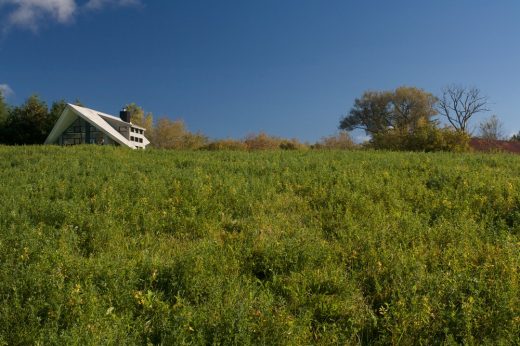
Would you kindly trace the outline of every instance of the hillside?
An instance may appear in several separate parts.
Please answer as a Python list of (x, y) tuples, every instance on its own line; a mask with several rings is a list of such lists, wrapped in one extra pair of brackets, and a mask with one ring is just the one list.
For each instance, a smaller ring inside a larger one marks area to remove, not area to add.
[(520, 343), (520, 157), (508, 155), (399, 153), (377, 152), (208, 152), (134, 151), (105, 147), (0, 147), (0, 344), (227, 344), (363, 344)]

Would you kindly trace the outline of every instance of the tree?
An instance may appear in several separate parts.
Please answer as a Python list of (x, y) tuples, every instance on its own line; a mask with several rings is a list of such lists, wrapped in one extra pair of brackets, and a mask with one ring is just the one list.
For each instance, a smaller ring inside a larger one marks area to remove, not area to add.
[(152, 131), (153, 133), (153, 115), (149, 112), (145, 114), (144, 109), (134, 103), (129, 104), (125, 107), (130, 113), (130, 118), (132, 123), (138, 126), (145, 128), (147, 136), (151, 138), (153, 136)]
[(31, 95), (21, 106), (15, 107), (11, 110), (6, 126), (4, 129), (4, 137), (2, 140), (7, 144), (42, 144), (44, 141), (47, 135), (48, 109), (46, 103), (41, 100), (37, 95)]
[(341, 120), (339, 129), (350, 131), (356, 129), (363, 129), (367, 133), (372, 135), (384, 133), (391, 129), (404, 132), (412, 132), (417, 128), (432, 122), (432, 117), (437, 114), (435, 107), (436, 99), (434, 95), (423, 90), (413, 87), (400, 87), (392, 91), (366, 91), (360, 99), (356, 99), (354, 105), (347, 116)]
[(344, 131), (340, 131), (339, 133), (325, 137), (324, 137), (317, 143), (314, 146), (315, 149), (352, 149), (356, 147), (354, 142), (348, 132)]
[(45, 122), (45, 136), (49, 136), (48, 135), (65, 109), (67, 105), (66, 101), (62, 99), (63, 100), (55, 101), (53, 102), (49, 111), (49, 113)]
[(4, 127), (6, 125), (9, 115), (9, 109), (6, 103), (5, 104), (5, 100), (1, 91), (0, 92), (0, 129)]
[(432, 117), (436, 115), (437, 113), (435, 106), (437, 99), (434, 95), (423, 90), (413, 87), (399, 87), (394, 91), (391, 99), (393, 114), (395, 128), (404, 130), (406, 132), (412, 132), (416, 129), (426, 125), (432, 121)]
[(366, 133), (373, 134), (383, 132), (392, 125), (392, 113), (390, 107), (391, 93), (387, 92), (371, 91), (366, 91), (361, 98), (355, 100), (354, 105), (347, 116), (344, 117), (340, 122), (339, 129), (349, 131), (357, 129), (363, 129)]
[(520, 141), (520, 131), (516, 134), (512, 135), (510, 139), (508, 140), (515, 141)]
[(455, 85), (450, 85), (443, 89), (441, 98), (439, 100), (437, 108), (439, 114), (446, 118), (453, 128), (458, 131), (464, 132), (468, 133), (468, 123), (473, 116), (478, 113), (487, 111), (488, 97), (481, 95), (480, 89), (474, 88), (467, 88)]
[(495, 140), (499, 140), (504, 138), (503, 124), (497, 116), (493, 115), (491, 118), (487, 119), (480, 123), (479, 127), (480, 133), (480, 138), (484, 139)]
[(201, 134), (197, 133), (192, 133), (187, 130), (183, 121), (179, 120), (172, 121), (172, 120), (165, 118), (160, 118), (157, 122), (153, 132), (152, 140), (151, 141), (153, 146), (157, 148), (170, 149), (198, 149), (207, 143), (207, 138)]

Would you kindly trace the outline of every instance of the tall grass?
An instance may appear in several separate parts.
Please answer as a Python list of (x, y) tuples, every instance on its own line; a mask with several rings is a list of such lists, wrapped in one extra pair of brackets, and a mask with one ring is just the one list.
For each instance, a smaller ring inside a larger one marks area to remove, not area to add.
[(106, 147), (81, 146), (72, 148), (46, 147), (0, 147), (0, 344), (290, 344), (520, 344), (520, 325), (520, 157), (498, 155), (323, 151), (211, 152), (132, 151)]

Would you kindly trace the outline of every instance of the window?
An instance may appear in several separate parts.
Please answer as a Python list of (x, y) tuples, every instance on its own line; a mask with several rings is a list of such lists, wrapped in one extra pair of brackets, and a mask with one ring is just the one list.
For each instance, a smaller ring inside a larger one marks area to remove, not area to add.
[(134, 137), (132, 135), (130, 138), (131, 141), (134, 141)]
[(139, 143), (143, 143), (143, 139), (141, 138), (139, 138)]

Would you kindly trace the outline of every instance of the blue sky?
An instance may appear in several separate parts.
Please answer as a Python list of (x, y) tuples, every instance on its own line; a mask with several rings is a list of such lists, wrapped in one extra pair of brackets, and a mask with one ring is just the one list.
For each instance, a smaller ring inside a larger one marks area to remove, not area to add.
[(401, 85), (416, 86), (437, 94), (444, 85), (455, 83), (480, 88), (490, 99), (492, 112), (480, 116), (473, 124), (492, 114), (497, 114), (504, 124), (508, 134), (520, 130), (520, 118), (517, 113), (520, 91), (520, 2), (513, 0), (407, 0), (381, 1), (369, 0), (196, 0), (170, 1), (148, 0), (0, 0), (0, 87), (7, 91), (9, 104), (19, 104), (35, 92), (49, 103), (55, 99), (80, 100), (88, 107), (115, 114), (126, 103), (135, 102), (158, 117), (165, 116), (184, 120), (190, 130), (203, 132), (213, 138), (242, 137), (250, 133), (262, 131), (275, 135), (313, 141), (335, 132), (340, 119), (352, 106), (354, 99), (368, 89), (392, 89)]

